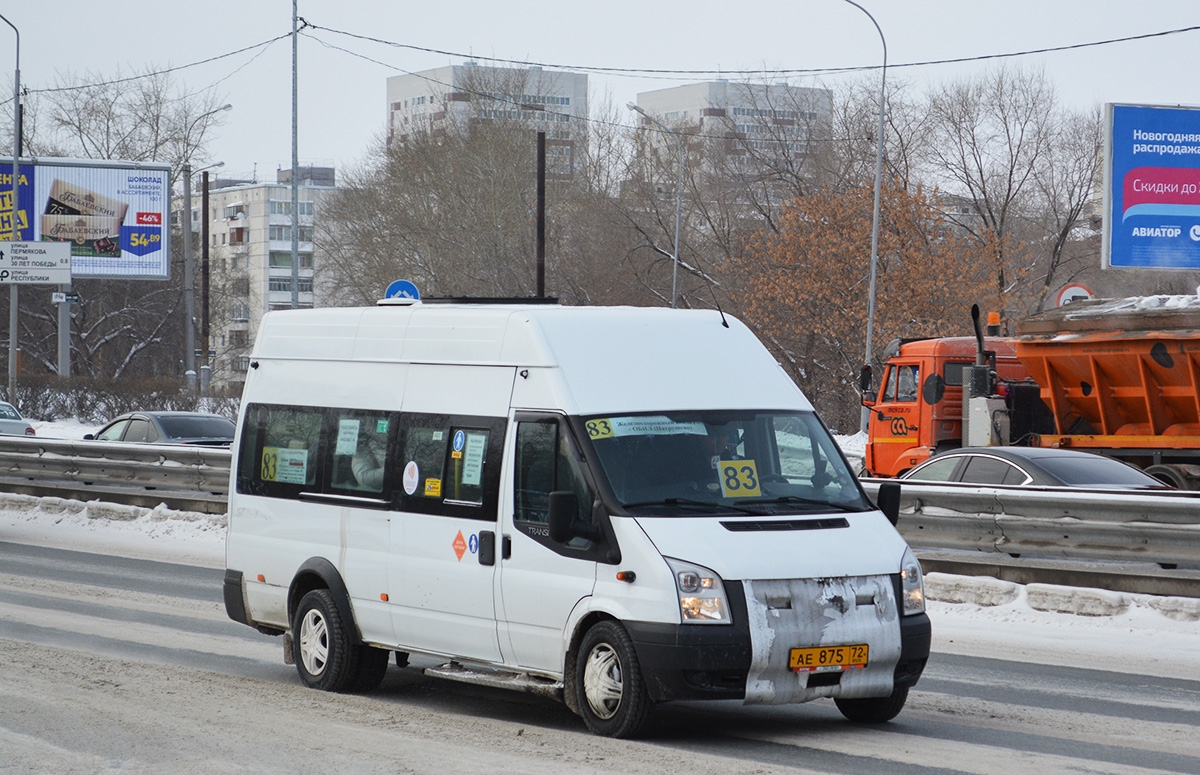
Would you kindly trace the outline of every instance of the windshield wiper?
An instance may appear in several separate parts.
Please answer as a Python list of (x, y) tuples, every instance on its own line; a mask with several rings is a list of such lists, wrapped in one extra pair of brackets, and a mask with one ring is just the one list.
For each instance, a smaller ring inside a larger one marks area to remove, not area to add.
[(685, 498), (665, 498), (667, 499), (642, 501), (623, 504), (624, 508), (633, 508), (643, 506), (682, 506), (717, 511), (733, 511), (751, 515), (763, 516), (763, 512), (736, 505), (724, 504)]
[(861, 512), (862, 508), (848, 504), (831, 502), (791, 495), (784, 495), (779, 497), (754, 499), (743, 502), (750, 504), (798, 503), (845, 512)]

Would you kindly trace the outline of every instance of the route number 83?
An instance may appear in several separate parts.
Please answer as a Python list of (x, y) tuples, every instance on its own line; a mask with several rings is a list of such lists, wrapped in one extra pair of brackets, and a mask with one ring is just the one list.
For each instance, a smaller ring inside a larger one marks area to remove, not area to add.
[(739, 460), (737, 461), (720, 461), (719, 466), (723, 496), (733, 498), (761, 496), (761, 492), (757, 475), (756, 465), (753, 460)]

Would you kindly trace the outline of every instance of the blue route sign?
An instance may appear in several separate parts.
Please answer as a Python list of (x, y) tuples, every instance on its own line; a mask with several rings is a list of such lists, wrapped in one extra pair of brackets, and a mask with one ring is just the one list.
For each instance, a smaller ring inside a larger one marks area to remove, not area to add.
[(395, 280), (386, 289), (384, 297), (387, 299), (410, 299), (415, 301), (420, 299), (420, 294), (415, 284), (410, 281), (404, 280)]

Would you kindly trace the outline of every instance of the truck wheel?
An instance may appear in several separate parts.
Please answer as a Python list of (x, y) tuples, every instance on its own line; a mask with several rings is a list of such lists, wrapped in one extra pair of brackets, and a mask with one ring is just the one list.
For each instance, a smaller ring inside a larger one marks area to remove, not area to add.
[(877, 698), (863, 698), (849, 699), (835, 698), (835, 704), (844, 717), (851, 721), (859, 723), (881, 723), (889, 721), (897, 716), (904, 706), (908, 695), (908, 687), (896, 687), (890, 696)]
[(301, 600), (292, 626), (297, 653), (296, 665), (303, 682), (309, 687), (334, 692), (346, 690), (356, 675), (359, 650), (351, 644), (349, 635), (342, 623), (342, 618), (329, 591), (323, 588), (308, 592)]
[(644, 729), (652, 704), (649, 698), (632, 643), (623, 627), (612, 621), (602, 621), (592, 627), (581, 640), (574, 679), (580, 714), (589, 730), (595, 734), (618, 738), (635, 737)]

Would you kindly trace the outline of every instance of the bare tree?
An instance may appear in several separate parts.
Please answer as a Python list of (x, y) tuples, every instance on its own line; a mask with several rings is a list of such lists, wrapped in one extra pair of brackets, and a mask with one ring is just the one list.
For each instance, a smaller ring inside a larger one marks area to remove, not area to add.
[(342, 174), (343, 186), (325, 203), (315, 239), (326, 258), (314, 269), (323, 295), (337, 303), (370, 303), (379, 297), (387, 280), (403, 277), (414, 281), (426, 295), (521, 296), (535, 293), (536, 131), (546, 130), (559, 162), (547, 166), (547, 292), (575, 303), (613, 301), (629, 281), (617, 266), (622, 251), (607, 249), (614, 242), (613, 211), (603, 206), (615, 185), (614, 165), (619, 143), (596, 122), (586, 128), (574, 119), (563, 121), (551, 110), (524, 102), (524, 95), (547, 91), (528, 82), (529, 72), (479, 67), (441, 104), (438, 119), (423, 127), (409, 127), (403, 137), (377, 141), (362, 164)]

